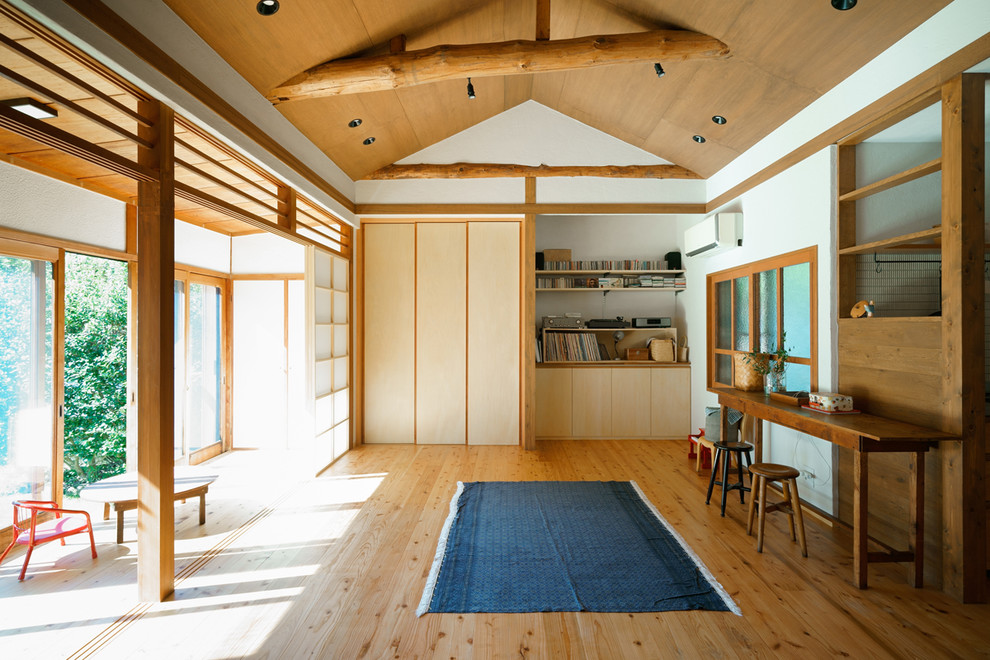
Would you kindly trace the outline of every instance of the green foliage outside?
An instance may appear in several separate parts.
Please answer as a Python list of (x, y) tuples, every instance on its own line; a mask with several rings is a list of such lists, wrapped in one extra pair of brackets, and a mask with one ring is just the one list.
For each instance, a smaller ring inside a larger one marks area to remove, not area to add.
[(73, 497), (87, 484), (125, 471), (126, 429), (127, 289), (127, 265), (121, 262), (68, 254), (66, 267), (64, 421), (64, 493)]

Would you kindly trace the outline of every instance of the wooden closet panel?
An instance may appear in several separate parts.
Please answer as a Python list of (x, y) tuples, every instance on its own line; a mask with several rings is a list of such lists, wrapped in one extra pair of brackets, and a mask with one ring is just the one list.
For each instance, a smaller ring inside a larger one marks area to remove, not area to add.
[(670, 367), (651, 369), (652, 427), (652, 436), (662, 438), (685, 438), (691, 431), (691, 393), (690, 389), (691, 379), (690, 368)]
[(369, 443), (413, 443), (415, 439), (415, 339), (413, 330), (415, 322), (415, 227), (410, 224), (370, 224), (362, 228), (364, 241), (364, 442)]
[(564, 368), (545, 368), (535, 370), (536, 410), (535, 432), (537, 437), (568, 437), (572, 435), (572, 369)]
[(416, 443), (421, 444), (465, 444), (466, 437), (466, 223), (423, 223), (417, 225), (416, 303)]
[(582, 438), (610, 437), (612, 433), (612, 368), (575, 368), (572, 375), (573, 408), (572, 431), (574, 437)]
[(520, 224), (516, 222), (470, 222), (468, 230), (468, 444), (518, 445), (520, 441), (519, 419), (520, 395)]
[(651, 433), (651, 369), (620, 368), (622, 369), (612, 369), (612, 392), (611, 396), (612, 418), (611, 436), (617, 438), (626, 438), (649, 437)]

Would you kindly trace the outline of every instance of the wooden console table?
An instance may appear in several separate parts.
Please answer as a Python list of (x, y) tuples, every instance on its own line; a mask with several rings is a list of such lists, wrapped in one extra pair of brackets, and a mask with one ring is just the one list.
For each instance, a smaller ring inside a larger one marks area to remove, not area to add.
[[(725, 408), (729, 407), (760, 420), (764, 420), (808, 434), (854, 451), (854, 475), (853, 557), (854, 583), (860, 588), (867, 588), (867, 564), (881, 562), (913, 562), (913, 570), (909, 575), (909, 582), (919, 589), (923, 584), (925, 453), (939, 441), (958, 439), (958, 437), (941, 431), (867, 414), (829, 415), (778, 402), (759, 392), (746, 392), (730, 388), (717, 387), (708, 389), (717, 395), (722, 411), (722, 437), (727, 437)], [(869, 552), (868, 544), (868, 455), (875, 452), (906, 452), (915, 454), (911, 467), (910, 498), (909, 547), (907, 551)], [(757, 423), (755, 431), (756, 461), (762, 460), (762, 424)]]

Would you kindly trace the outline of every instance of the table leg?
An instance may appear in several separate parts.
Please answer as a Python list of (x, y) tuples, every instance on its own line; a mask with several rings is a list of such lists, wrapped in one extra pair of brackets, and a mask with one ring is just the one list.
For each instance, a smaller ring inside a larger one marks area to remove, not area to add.
[(103, 516), (103, 520), (109, 520), (110, 508), (110, 503), (105, 501), (104, 505)]
[(753, 438), (755, 461), (758, 463), (763, 461), (763, 420), (754, 416), (753, 421)]
[(854, 454), (854, 473), (853, 558), (854, 582), (857, 587), (863, 589), (867, 588), (868, 551), (868, 453), (856, 450)]
[(204, 492), (199, 497), (200, 501), (199, 512), (199, 524), (204, 525), (206, 521), (206, 493)]
[(924, 520), (925, 452), (914, 452), (914, 460), (911, 465), (910, 500), (909, 549), (914, 553), (913, 570), (909, 574), (909, 583), (918, 588), (923, 587), (924, 567)]
[(117, 544), (123, 544), (123, 539), (124, 515), (124, 511), (115, 507), (117, 516), (117, 523), (116, 527), (117, 535)]

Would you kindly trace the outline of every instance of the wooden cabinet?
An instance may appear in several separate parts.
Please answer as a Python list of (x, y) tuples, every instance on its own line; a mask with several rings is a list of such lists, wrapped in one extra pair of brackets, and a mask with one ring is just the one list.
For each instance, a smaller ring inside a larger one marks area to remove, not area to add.
[(538, 437), (569, 438), (685, 438), (690, 429), (690, 365), (685, 363), (667, 365), (598, 367), (580, 366), (568, 367), (546, 366), (536, 368), (536, 433)]

